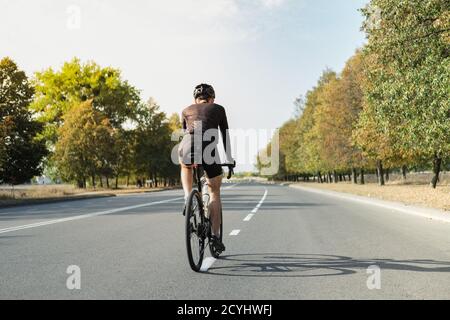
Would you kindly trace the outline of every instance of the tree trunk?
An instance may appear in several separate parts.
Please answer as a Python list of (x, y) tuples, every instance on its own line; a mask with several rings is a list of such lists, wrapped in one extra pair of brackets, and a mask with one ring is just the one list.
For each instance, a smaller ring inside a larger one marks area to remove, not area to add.
[(333, 172), (334, 176), (334, 183), (338, 183), (339, 182), (338, 179), (338, 175), (336, 171)]
[(327, 181), (328, 183), (332, 183), (332, 176), (330, 172), (328, 172), (327, 175)]
[(442, 159), (438, 153), (435, 153), (433, 161), (433, 169), (434, 175), (431, 182), (431, 186), (435, 189), (439, 180), (439, 176), (441, 168)]
[(360, 170), (360, 184), (364, 185), (365, 183), (364, 173), (364, 169), (362, 167)]
[(107, 175), (106, 177), (106, 182), (108, 190), (110, 187), (109, 181), (109, 177)]
[(378, 183), (380, 186), (384, 186), (385, 184), (384, 177), (384, 173), (383, 169), (382, 162), (381, 160), (377, 160), (376, 165), (377, 167)]
[(115, 182), (115, 189), (118, 189), (118, 185), (119, 175), (116, 175)]
[(129, 182), (130, 176), (128, 173), (126, 180), (126, 186), (129, 187)]
[(91, 178), (92, 180), (92, 185), (95, 190), (96, 187), (95, 174), (94, 176), (93, 174)]
[(352, 181), (353, 184), (357, 184), (358, 183), (357, 178), (357, 173), (356, 168), (352, 167), (351, 171)]
[(390, 179), (389, 172), (389, 168), (388, 168), (386, 169), (385, 170), (385, 180), (387, 183)]
[(318, 183), (323, 183), (321, 172), (319, 171), (317, 175), (318, 181)]
[(348, 176), (348, 180), (351, 181), (352, 181), (351, 178), (351, 173), (348, 173), (347, 176)]
[(100, 187), (103, 188), (103, 178), (100, 174), (99, 178), (100, 180)]
[(406, 180), (407, 168), (406, 164), (405, 166), (404, 164), (402, 167), (402, 176), (403, 180)]

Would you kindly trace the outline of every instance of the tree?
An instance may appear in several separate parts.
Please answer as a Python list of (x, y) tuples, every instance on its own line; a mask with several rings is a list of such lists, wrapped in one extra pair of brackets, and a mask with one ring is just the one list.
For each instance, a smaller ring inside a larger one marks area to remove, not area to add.
[(85, 101), (91, 100), (93, 108), (108, 118), (112, 127), (120, 129), (129, 119), (133, 119), (140, 101), (139, 92), (126, 81), (122, 80), (120, 70), (109, 67), (103, 68), (93, 62), (82, 63), (77, 58), (65, 63), (59, 71), (55, 71), (51, 68), (37, 73), (35, 77), (36, 95), (35, 99), (31, 105), (31, 109), (39, 113), (39, 121), (45, 124), (45, 136), (55, 144), (58, 130), (64, 124), (64, 115), (74, 107)]
[(114, 130), (113, 137), (114, 145), (111, 147), (109, 155), (111, 156), (109, 166), (106, 166), (106, 168), (111, 168), (111, 171), (115, 178), (115, 188), (118, 188), (118, 180), (121, 175), (127, 175), (127, 185), (128, 183), (128, 179), (130, 175), (134, 168), (134, 162), (133, 164), (136, 139), (134, 130)]
[[(373, 60), (367, 73), (370, 81), (366, 94), (368, 107), (377, 118), (378, 130), (383, 130), (386, 138), (390, 142), (395, 154), (401, 158), (416, 158), (427, 157), (433, 160), (435, 174), (431, 184), (436, 188), (442, 159), (448, 158), (450, 151), (450, 100), (448, 88), (450, 87), (450, 62), (448, 49), (450, 41), (450, 21), (447, 0), (418, 0), (404, 1), (372, 0), (367, 8), (363, 10), (366, 20), (364, 26), (368, 39), (366, 54)], [(377, 15), (377, 22), (373, 24), (375, 11)]]
[(139, 110), (137, 118), (136, 138), (135, 161), (136, 171), (139, 175), (149, 177), (153, 180), (157, 187), (159, 177), (165, 178), (172, 175), (171, 172), (175, 172), (176, 166), (172, 163), (170, 155), (175, 142), (171, 142), (171, 129), (166, 119), (165, 113), (160, 111), (160, 108), (154, 99), (150, 98), (147, 103), (142, 105)]
[(88, 100), (73, 107), (64, 117), (64, 124), (58, 131), (59, 138), (55, 147), (54, 159), (64, 179), (71, 181), (76, 181), (79, 187), (86, 187), (86, 179), (91, 178), (92, 186), (96, 187), (96, 182), (95, 178), (101, 170), (105, 168), (104, 162), (109, 160), (113, 155), (111, 148), (115, 143), (113, 138), (114, 130), (110, 123), (108, 118), (98, 111), (94, 109), (92, 100)]
[(172, 132), (176, 132), (177, 131), (182, 130), (182, 126), (181, 122), (180, 117), (177, 113), (173, 113), (168, 119), (169, 127)]
[(322, 170), (326, 171), (330, 169), (329, 165), (321, 153), (321, 144), (323, 141), (323, 135), (317, 122), (321, 120), (321, 116), (322, 110), (321, 105), (323, 101), (322, 97), (324, 88), (330, 81), (334, 81), (336, 78), (336, 74), (334, 71), (327, 69), (323, 73), (316, 86), (312, 91), (307, 94), (307, 98), (304, 115), (300, 121), (300, 133), (302, 140), (299, 144), (299, 150), (296, 151), (301, 155), (303, 152), (304, 171), (313, 173), (317, 173), (319, 177), (319, 182), (321, 180)]
[(42, 128), (40, 124), (33, 120), (32, 115), (27, 109), (33, 97), (34, 91), (24, 72), (19, 70), (16, 64), (9, 58), (5, 58), (0, 61), (0, 183), (6, 183), (14, 185), (29, 181), (32, 177), (40, 174), (42, 170), (41, 163), (42, 159), (46, 156), (47, 152), (44, 141), (36, 139)]

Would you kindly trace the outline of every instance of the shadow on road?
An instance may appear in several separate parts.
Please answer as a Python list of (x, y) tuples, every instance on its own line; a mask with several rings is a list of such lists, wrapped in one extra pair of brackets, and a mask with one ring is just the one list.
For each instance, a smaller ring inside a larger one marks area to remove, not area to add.
[(221, 260), (225, 262), (226, 266), (214, 266), (209, 269), (208, 273), (214, 275), (239, 276), (250, 277), (311, 277), (338, 276), (354, 274), (358, 272), (364, 272), (370, 266), (375, 265), (384, 270), (396, 270), (416, 272), (450, 272), (450, 262), (446, 261), (439, 261), (423, 259), (404, 260), (388, 259), (358, 259), (345, 256), (312, 254), (272, 253), (260, 253), (256, 254), (251, 254), (229, 255), (221, 257)]

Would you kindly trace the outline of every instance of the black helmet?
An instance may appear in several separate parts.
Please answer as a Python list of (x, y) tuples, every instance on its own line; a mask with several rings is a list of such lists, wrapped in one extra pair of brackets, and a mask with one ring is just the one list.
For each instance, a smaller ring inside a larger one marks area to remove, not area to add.
[(206, 100), (211, 98), (215, 98), (215, 93), (214, 89), (211, 85), (207, 84), (201, 84), (195, 87), (193, 95), (195, 99), (201, 98)]

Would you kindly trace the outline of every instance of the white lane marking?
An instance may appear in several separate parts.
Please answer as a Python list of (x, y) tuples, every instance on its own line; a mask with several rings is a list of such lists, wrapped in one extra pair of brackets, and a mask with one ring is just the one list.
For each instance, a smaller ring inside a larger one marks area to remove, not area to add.
[(43, 226), (60, 223), (83, 219), (98, 216), (119, 212), (150, 206), (160, 204), (172, 202), (184, 199), (185, 198), (181, 197), (177, 198), (159, 201), (142, 204), (114, 209), (103, 211), (87, 214), (80, 215), (64, 218), (52, 220), (45, 221), (37, 223), (30, 224), (0, 229), (0, 234), (11, 232)]
[(200, 271), (205, 272), (213, 265), (216, 260), (216, 259), (212, 257), (208, 257), (204, 259), (202, 265), (200, 269)]
[(251, 212), (254, 213), (256, 213), (261, 206), (265, 200), (267, 196), (268, 192), (268, 191), (266, 188), (263, 196), (259, 202), (256, 206)]
[(228, 235), (233, 236), (237, 236), (240, 232), (241, 231), (237, 229), (235, 230), (234, 230)]
[(245, 217), (243, 221), (250, 221), (251, 219), (254, 215), (255, 214), (250, 213), (252, 214), (249, 214)]

